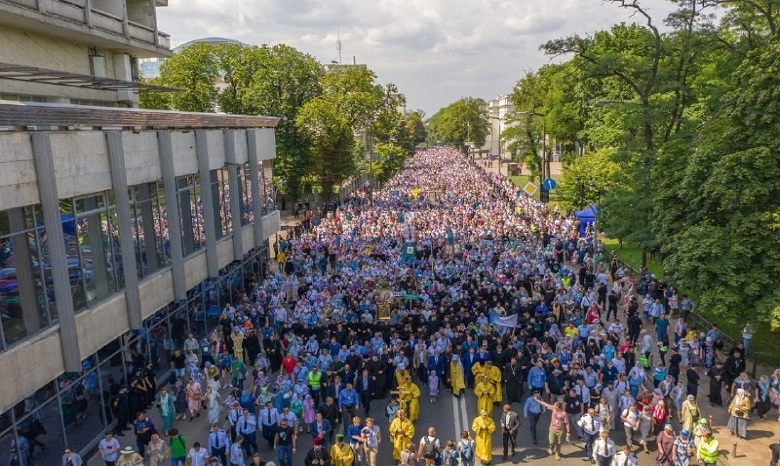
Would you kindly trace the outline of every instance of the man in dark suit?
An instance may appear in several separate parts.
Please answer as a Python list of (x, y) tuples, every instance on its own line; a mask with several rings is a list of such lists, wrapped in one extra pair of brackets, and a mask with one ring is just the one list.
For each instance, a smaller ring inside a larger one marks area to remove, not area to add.
[(466, 380), (466, 384), (468, 388), (473, 389), (474, 387), (474, 377), (472, 371), (472, 367), (478, 362), (478, 358), (474, 349), (470, 347), (468, 354), (465, 355), (463, 359), (464, 373)]
[(328, 421), (331, 426), (331, 429), (328, 433), (328, 442), (331, 443), (333, 436), (333, 429), (338, 428), (341, 417), (338, 407), (332, 397), (328, 396), (323, 404), (322, 402), (318, 409), (323, 418)]
[(443, 378), (444, 372), (444, 359), (439, 353), (439, 351), (434, 351), (434, 354), (428, 358), (427, 371), (435, 371), (440, 380)]
[(511, 406), (509, 404), (505, 404), (500, 417), (500, 421), (502, 429), (503, 439), (503, 460), (506, 460), (508, 455), (508, 448), (511, 442), (512, 455), (515, 455), (516, 445), (516, 436), (520, 426), (519, 414), (511, 410)]
[(333, 379), (333, 381), (327, 385), (324, 389), (323, 397), (330, 397), (337, 401), (339, 392), (344, 389), (344, 385), (340, 376), (336, 375)]
[(360, 402), (364, 409), (365, 413), (365, 417), (369, 417), (370, 404), (374, 394), (372, 382), (368, 369), (364, 369), (361, 375), (356, 378), (355, 387), (357, 390), (360, 398)]
[(324, 417), (322, 412), (317, 412), (315, 421), (310, 425), (311, 431), (313, 437), (322, 439), (323, 445), (327, 451), (329, 450), (330, 444), (330, 439), (332, 431), (332, 425), (330, 421)]

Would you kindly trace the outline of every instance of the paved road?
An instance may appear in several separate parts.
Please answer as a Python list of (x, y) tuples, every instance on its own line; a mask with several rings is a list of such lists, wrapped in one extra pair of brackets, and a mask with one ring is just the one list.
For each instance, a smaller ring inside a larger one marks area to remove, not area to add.
[[(476, 399), (470, 390), (458, 400), (448, 392), (443, 392), (436, 403), (430, 404), (426, 387), (420, 398), (420, 418), (416, 424), (415, 443), (431, 425), (437, 428), (437, 435), (442, 441), (458, 439), (461, 431), (470, 429), (476, 410)], [(549, 422), (549, 412), (541, 417), (538, 428), (539, 446), (532, 444), (527, 422), (523, 419), (518, 438), (518, 453), (505, 461), (501, 461), (502, 449), (500, 428), (493, 434), (493, 464), (517, 464), (533, 462), (537, 464), (583, 464), (585, 454), (581, 443), (567, 444), (562, 448), (563, 456), (560, 462), (548, 456), (546, 435)], [(396, 466), (391, 453), (392, 447), (389, 441), (388, 426), (384, 413), (385, 400), (374, 400), (371, 412), (381, 429), (384, 441), (380, 447), (378, 466)], [(191, 443), (197, 441), (206, 444), (208, 429), (205, 413), (193, 421), (176, 421), (175, 425)], [(304, 432), (299, 435), (298, 448), (294, 456), (293, 466), (304, 465), (304, 458), (312, 443), (310, 434)], [(266, 443), (258, 436), (258, 443), (264, 461), (276, 461), (276, 454), (269, 450)], [(639, 465), (650, 466), (655, 464), (654, 453), (649, 455), (639, 454)], [(124, 437), (118, 437), (123, 446), (134, 445), (134, 436), (128, 431)], [(619, 446), (624, 442), (623, 430), (614, 432), (613, 438)], [(88, 466), (103, 466), (99, 458), (94, 457), (88, 462)], [(158, 427), (162, 425), (156, 413), (152, 412), (150, 416)], [(494, 419), (498, 427), (500, 409), (496, 407), (494, 413)], [(512, 408), (521, 413), (523, 408), (515, 403)]]

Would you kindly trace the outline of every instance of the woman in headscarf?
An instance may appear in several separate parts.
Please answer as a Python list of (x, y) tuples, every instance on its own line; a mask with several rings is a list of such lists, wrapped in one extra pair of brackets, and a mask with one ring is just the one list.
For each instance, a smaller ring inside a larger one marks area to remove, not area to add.
[(730, 415), (728, 423), (728, 427), (732, 435), (736, 435), (745, 440), (747, 429), (747, 423), (751, 408), (751, 403), (744, 388), (738, 388), (735, 396), (728, 407), (728, 412)]
[(769, 396), (771, 386), (769, 378), (765, 375), (762, 375), (759, 379), (756, 388), (756, 392), (754, 401), (755, 403), (754, 409), (756, 409), (758, 415), (761, 420), (764, 420), (766, 413), (768, 413), (771, 408), (771, 402)]
[(686, 400), (683, 402), (679, 411), (679, 419), (683, 429), (692, 432), (694, 427), (694, 423), (699, 419), (701, 413), (693, 395), (688, 395)]

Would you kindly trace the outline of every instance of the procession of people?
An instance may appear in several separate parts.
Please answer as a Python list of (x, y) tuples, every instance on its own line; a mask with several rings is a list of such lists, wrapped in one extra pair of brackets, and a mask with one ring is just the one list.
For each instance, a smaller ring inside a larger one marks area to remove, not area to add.
[[(744, 347), (724, 348), (718, 329), (693, 329), (686, 320), (696, 304), (648, 274), (633, 280), (616, 262), (604, 262), (589, 226), (582, 227), (574, 216), (553, 211), (517, 190), (506, 178), (487, 172), (451, 148), (421, 150), (379, 192), (361, 194), (304, 214), (301, 222), (276, 244), (274, 269), (264, 277), (248, 277), (221, 312), (218, 328), (202, 338), (190, 334), (169, 358), (174, 382), (160, 389), (143, 366), (130, 383), (135, 444), (120, 450), (111, 431), (99, 448), (107, 465), (175, 462), (212, 466), (266, 464), (291, 465), (296, 450), (306, 451), (305, 465), (376, 466), (379, 449), (392, 450), (392, 459), (401, 465), (492, 465), (494, 432), (502, 434), (502, 461), (519, 453), (518, 433), (528, 431), (535, 446), (547, 439), (549, 455), (560, 461), (564, 443), (576, 443), (594, 465), (636, 465), (637, 455), (655, 450), (658, 465), (685, 466), (692, 460), (714, 465), (719, 454), (711, 420), (700, 407), (703, 391), (698, 388), (702, 376), (710, 378), (709, 406), (723, 404), (731, 416), (727, 427), (734, 436), (748, 437), (749, 417), (758, 405), (762, 418), (778, 403), (780, 371), (754, 382), (746, 376)], [(421, 405), (441, 403), (443, 397), (462, 397), (467, 390), (477, 398), (469, 428), (452, 439), (438, 439), (435, 426), (419, 425)], [(176, 431), (181, 422), (207, 422), (208, 437), (192, 444)], [(155, 406), (165, 425), (154, 426), (144, 410)], [(547, 436), (538, 436), (540, 416), (551, 416)], [(387, 433), (376, 425), (376, 416), (387, 417)]]

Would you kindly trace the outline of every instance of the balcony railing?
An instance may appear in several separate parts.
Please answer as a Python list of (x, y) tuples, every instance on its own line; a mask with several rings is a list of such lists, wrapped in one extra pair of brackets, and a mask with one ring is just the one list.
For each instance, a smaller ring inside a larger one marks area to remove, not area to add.
[(115, 15), (91, 7), (88, 15), (86, 0), (0, 0), (0, 3), (9, 3), (35, 10), (43, 14), (58, 17), (76, 23), (84, 24), (109, 33), (122, 36), (161, 48), (170, 49), (170, 39), (168, 35), (160, 32), (155, 33), (154, 28), (131, 21), (127, 21), (127, 28), (125, 32), (124, 19)]

